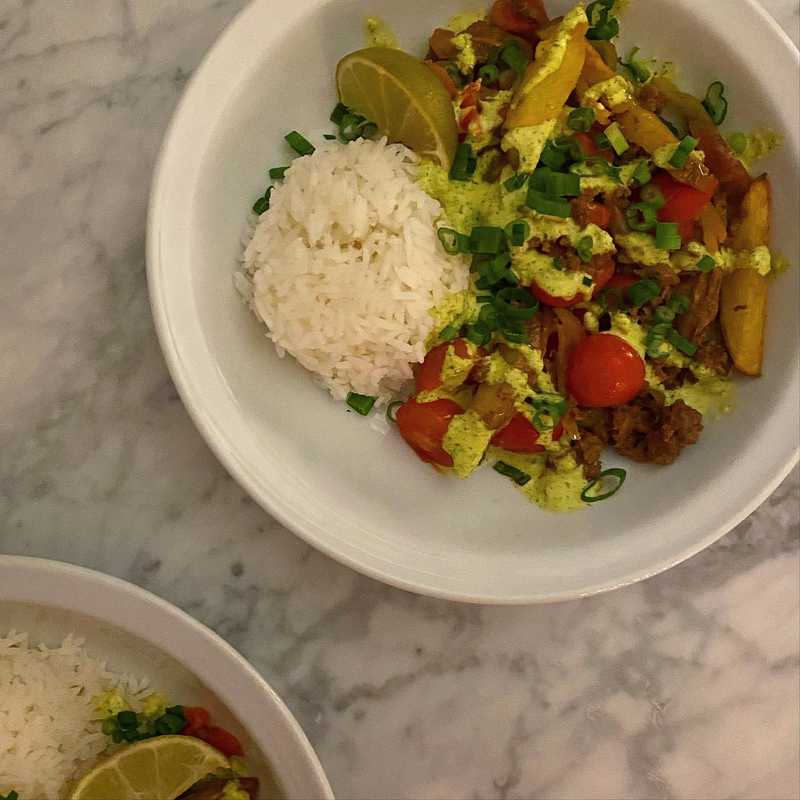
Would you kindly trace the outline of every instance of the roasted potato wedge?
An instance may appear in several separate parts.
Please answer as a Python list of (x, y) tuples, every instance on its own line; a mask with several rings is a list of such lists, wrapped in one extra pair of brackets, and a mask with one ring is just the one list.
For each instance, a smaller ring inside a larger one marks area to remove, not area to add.
[(576, 84), (583, 69), (587, 47), (585, 36), (589, 24), (584, 20), (573, 27), (570, 33), (563, 59), (558, 69), (547, 74), (548, 61), (555, 43), (555, 37), (541, 42), (537, 50), (537, 57), (529, 66), (521, 84), (514, 96), (504, 125), (509, 130), (521, 127), (533, 126), (557, 119)]
[[(751, 269), (739, 269), (726, 276), (722, 285), (720, 309), (720, 320), (726, 344), (737, 370), (748, 376), (759, 376), (762, 369), (768, 294), (768, 280)], [(733, 239), (733, 249), (738, 250), (750, 250), (769, 244), (770, 229), (771, 190), (769, 180), (766, 175), (754, 181), (744, 198), (742, 206), (742, 219)]]

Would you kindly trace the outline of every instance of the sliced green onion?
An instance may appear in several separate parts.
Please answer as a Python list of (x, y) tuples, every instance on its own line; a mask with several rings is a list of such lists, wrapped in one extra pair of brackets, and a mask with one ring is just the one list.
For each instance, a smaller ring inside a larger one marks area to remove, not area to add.
[(376, 135), (378, 131), (378, 127), (373, 123), (367, 121), (366, 123), (362, 125), (361, 132), (361, 137), (365, 139), (371, 139)]
[(572, 164), (569, 168), (570, 173), (583, 177), (598, 177), (608, 175), (610, 171), (610, 164), (606, 159), (600, 156), (591, 156), (583, 161)]
[(346, 404), (352, 409), (362, 416), (367, 416), (372, 409), (376, 401), (376, 397), (358, 394), (351, 391), (347, 396), (346, 400)]
[(653, 206), (657, 210), (663, 208), (666, 202), (664, 195), (658, 187), (649, 183), (648, 185), (643, 187), (640, 194), (643, 202)]
[[(626, 470), (619, 468), (612, 468), (601, 472), (599, 476), (588, 483), (581, 495), (581, 501), (588, 503), (593, 503), (607, 500), (618, 492), (624, 484), (627, 475)], [(608, 479), (613, 479), (616, 483), (609, 489), (600, 494), (590, 494), (595, 487), (602, 487)]]
[(567, 409), (566, 401), (560, 395), (551, 395), (544, 397), (534, 399), (532, 403), (535, 411), (533, 418), (533, 425), (539, 432), (553, 430), (565, 414)]
[(678, 146), (669, 162), (670, 166), (677, 169), (682, 169), (685, 165), (691, 153), (698, 144), (699, 140), (691, 136), (685, 136)]
[(675, 320), (676, 314), (674, 310), (668, 306), (660, 306), (656, 308), (654, 313), (653, 318), (656, 323), (671, 324)]
[(644, 279), (632, 285), (626, 290), (627, 298), (632, 305), (639, 308), (659, 295), (661, 290), (659, 283), (653, 279)]
[(641, 161), (638, 165), (633, 173), (632, 178), (633, 182), (640, 186), (644, 186), (650, 183), (652, 179), (652, 174), (648, 164), (646, 161)]
[(584, 157), (583, 151), (577, 139), (572, 136), (560, 136), (553, 141), (553, 146), (559, 150), (565, 153), (569, 161), (582, 161)]
[(589, 132), (596, 119), (596, 112), (591, 108), (582, 107), (574, 110), (570, 113), (567, 120), (567, 124), (570, 129), (579, 132)]
[(611, 148), (611, 144), (608, 138), (605, 133), (601, 132), (594, 136), (596, 146), (601, 150), (606, 150)]
[(356, 140), (361, 134), (361, 128), (364, 118), (353, 114), (346, 114), (344, 117), (340, 126), (340, 134), (343, 140), (347, 142)]
[(505, 319), (526, 321), (534, 317), (538, 311), (539, 305), (537, 300), (528, 290), (514, 287), (509, 287), (499, 291), (495, 297), (494, 306), (498, 313)]
[(442, 227), (437, 230), (438, 237), (443, 247), (448, 254), (452, 255), (469, 252), (469, 238), (451, 228)]
[(515, 482), (518, 486), (524, 486), (531, 481), (531, 476), (512, 466), (502, 461), (497, 461), (494, 466), (494, 470), (505, 477), (509, 478)]
[(491, 338), (491, 331), (484, 323), (476, 322), (467, 329), (466, 338), (471, 342), (477, 346), (482, 346), (487, 344)]
[(529, 181), (529, 191), (533, 189), (540, 192), (546, 192), (550, 176), (554, 171), (548, 167), (538, 167), (532, 174)]
[(567, 156), (563, 150), (555, 146), (552, 141), (548, 141), (544, 148), (540, 157), (540, 163), (553, 170), (558, 171), (565, 167), (567, 163)]
[(562, 259), (558, 257), (553, 259), (552, 267), (558, 271), (564, 271), (565, 267), (564, 263)]
[(687, 296), (680, 294), (673, 294), (668, 303), (669, 307), (678, 315), (686, 313), (690, 309), (692, 304)]
[(117, 724), (121, 730), (128, 730), (136, 728), (138, 721), (138, 715), (134, 712), (129, 710), (125, 710), (118, 713), (116, 717)]
[(677, 250), (681, 248), (682, 242), (677, 223), (657, 222), (655, 238), (657, 248), (669, 251)]
[(507, 324), (502, 328), (501, 333), (508, 342), (518, 344), (526, 344), (530, 342), (530, 337), (528, 332), (522, 327), (518, 325), (514, 326)]
[(439, 339), (443, 341), (451, 341), (456, 338), (457, 338), (460, 330), (460, 326), (452, 324), (442, 329), (439, 334)]
[(505, 232), (511, 244), (516, 247), (520, 247), (525, 244), (530, 234), (530, 226), (526, 220), (520, 219), (509, 224), (506, 228)]
[(672, 328), (667, 335), (667, 339), (674, 347), (687, 356), (692, 357), (696, 354), (698, 348), (694, 343), (682, 336), (679, 332)]
[(546, 194), (556, 198), (570, 196), (577, 197), (581, 193), (579, 176), (573, 174), (556, 172), (551, 172), (548, 178)]
[(714, 259), (710, 256), (706, 255), (701, 258), (698, 262), (696, 266), (699, 271), (705, 273), (712, 271), (716, 267), (716, 263)]
[(669, 353), (663, 349), (667, 336), (672, 329), (672, 323), (664, 322), (659, 322), (649, 330), (645, 339), (645, 347), (647, 356), (654, 359), (660, 359), (665, 357)]
[(657, 225), (657, 211), (655, 207), (647, 203), (637, 203), (629, 206), (626, 212), (626, 220), (628, 227), (637, 232), (644, 232), (652, 230)]
[(562, 218), (569, 218), (572, 213), (572, 206), (568, 201), (557, 198), (551, 198), (539, 191), (529, 188), (526, 201), (528, 207), (537, 212), (546, 215)]
[(604, 133), (615, 153), (619, 156), (623, 155), (630, 147), (628, 142), (623, 133), (619, 123), (616, 122), (605, 129)]
[(648, 82), (652, 76), (650, 69), (642, 62), (636, 60), (636, 55), (641, 49), (637, 47), (631, 50), (627, 56), (627, 62), (620, 61), (621, 66), (628, 70), (635, 82), (640, 84), (644, 84)]
[(725, 87), (722, 82), (716, 81), (711, 84), (708, 89), (704, 100), (703, 105), (714, 123), (718, 126), (722, 124), (727, 117), (728, 109), (728, 102), (724, 95)]
[(284, 137), (287, 142), (300, 156), (304, 156), (312, 154), (315, 152), (314, 146), (304, 137), (296, 131), (292, 131)]
[(323, 137), (325, 140), (332, 141), (336, 140), (337, 136), (330, 134), (323, 134)]
[(404, 405), (404, 401), (394, 401), (387, 406), (386, 412), (386, 416), (389, 421), (395, 423), (397, 422), (397, 410)]
[(728, 142), (732, 150), (738, 155), (743, 155), (746, 151), (748, 144), (748, 138), (746, 134), (740, 132), (734, 134), (729, 138)]
[(593, 240), (592, 236), (587, 235), (579, 239), (575, 247), (577, 253), (581, 260), (586, 263), (590, 262), (593, 257), (594, 240)]
[(503, 47), (499, 54), (498, 59), (512, 69), (520, 76), (524, 73), (528, 65), (528, 60), (517, 43), (512, 40)]
[(451, 180), (462, 181), (468, 181), (474, 173), (477, 166), (477, 159), (474, 154), (473, 149), (470, 143), (464, 142), (458, 146), (453, 162), (450, 174)]
[(273, 187), (269, 187), (263, 196), (258, 199), (254, 204), (252, 208), (253, 212), (259, 216), (269, 209), (270, 205), (270, 200), (273, 189)]
[(496, 84), (499, 78), (499, 70), (497, 66), (493, 64), (486, 64), (478, 71), (478, 76), (483, 82), (487, 86)]
[(340, 102), (336, 106), (333, 111), (330, 117), (330, 121), (334, 123), (335, 125), (340, 126), (343, 119), (345, 115), (349, 113), (349, 108)]
[(528, 180), (530, 176), (530, 173), (520, 172), (513, 175), (504, 182), (504, 187), (507, 192), (513, 192), (522, 188)]
[(587, 287), (588, 287), (592, 286), (594, 281), (591, 277), (587, 276), (585, 276), (582, 280), (582, 284)]
[(469, 238), (469, 246), (470, 252), (480, 255), (496, 255), (504, 251), (507, 247), (507, 243), (505, 231), (501, 228), (497, 227), (483, 226), (477, 226), (472, 229)]
[(614, 8), (615, 0), (598, 0), (589, 5), (585, 10), (591, 26), (586, 35), (587, 39), (594, 41), (603, 41), (610, 40), (619, 34), (619, 23), (617, 19), (611, 15)]
[(269, 177), (274, 180), (283, 179), (285, 174), (289, 167), (277, 167), (269, 169)]

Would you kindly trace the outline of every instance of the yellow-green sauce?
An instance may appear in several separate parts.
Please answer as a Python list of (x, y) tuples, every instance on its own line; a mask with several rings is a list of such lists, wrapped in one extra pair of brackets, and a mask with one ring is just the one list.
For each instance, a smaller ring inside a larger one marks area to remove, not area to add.
[(467, 478), (480, 465), (493, 434), (476, 412), (470, 410), (453, 418), (443, 441), (443, 449), (453, 458), (453, 470), (461, 478)]
[(364, 24), (366, 45), (368, 47), (384, 47), (396, 49), (399, 47), (396, 36), (387, 24), (377, 17), (367, 17)]

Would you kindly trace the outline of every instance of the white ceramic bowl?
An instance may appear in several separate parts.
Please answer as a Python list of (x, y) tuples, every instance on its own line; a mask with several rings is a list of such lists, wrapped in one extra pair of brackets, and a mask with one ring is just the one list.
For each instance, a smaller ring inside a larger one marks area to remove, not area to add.
[(283, 702), (252, 667), (229, 645), (207, 628), (163, 600), (131, 584), (95, 572), (54, 561), (20, 557), (0, 556), (0, 632), (7, 633), (9, 629), (28, 632), (34, 641), (56, 646), (69, 632), (86, 639), (86, 646), (93, 656), (105, 659), (114, 671), (149, 677), (152, 686), (185, 705), (200, 705), (209, 709), (214, 719), (241, 738), (249, 764), (265, 786), (270, 784), (270, 769), (288, 800), (333, 800), (333, 794), (317, 758), (304, 733)]
[[(166, 360), (186, 406), (206, 440), (239, 483), (270, 512), (315, 547), (369, 575), (413, 591), (460, 600), (493, 603), (523, 603), (570, 598), (614, 588), (664, 570), (712, 543), (758, 506), (786, 475), (798, 454), (798, 195), (798, 53), (773, 21), (751, 0), (702, 3), (691, 0), (653, 0), (632, 4), (624, 20), (623, 53), (630, 42), (646, 53), (678, 62), (684, 83), (700, 92), (714, 79), (725, 80), (731, 104), (730, 131), (765, 124), (783, 131), (787, 145), (764, 165), (772, 174), (776, 198), (774, 244), (796, 265), (773, 287), (764, 378), (740, 382), (736, 412), (708, 427), (699, 445), (689, 449), (668, 469), (624, 464), (629, 473), (626, 487), (613, 500), (581, 513), (559, 517), (538, 510), (490, 469), (464, 482), (439, 476), (421, 463), (395, 433), (386, 433), (330, 400), (293, 361), (278, 359), (258, 324), (244, 312), (230, 282), (248, 209), (265, 186), (267, 167), (286, 163), (290, 155), (281, 137), (294, 128), (320, 141), (335, 100), (333, 73), (338, 58), (361, 46), (364, 15), (377, 13), (395, 29), (404, 47), (422, 54), (428, 32), (464, 6), (463, 0), (294, 0), (290, 3), (257, 0), (227, 29), (192, 80), (166, 138), (152, 191), (148, 243), (148, 264), (152, 306)], [(555, 13), (568, 3), (549, 1)]]

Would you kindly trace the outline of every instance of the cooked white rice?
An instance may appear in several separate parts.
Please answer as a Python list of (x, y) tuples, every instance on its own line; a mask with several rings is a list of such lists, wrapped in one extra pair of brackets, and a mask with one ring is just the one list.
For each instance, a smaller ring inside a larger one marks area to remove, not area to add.
[(410, 363), (424, 360), (425, 343), (434, 323), (429, 311), (448, 293), (465, 289), (469, 278), (465, 260), (446, 255), (435, 229), (443, 208), (415, 183), (417, 156), (404, 146), (383, 141), (358, 140), (346, 145), (330, 143), (318, 148), (313, 155), (296, 159), (286, 174), (286, 181), (272, 192), (270, 209), (261, 216), (244, 251), (244, 270), (237, 274), (237, 284), (257, 316), (265, 323), (279, 355), (290, 354), (315, 375), (337, 399), (352, 391), (386, 400), (412, 377)]
[(146, 682), (108, 670), (104, 662), (87, 654), (83, 640), (70, 635), (66, 637), (60, 647), (49, 649), (43, 645), (31, 645), (27, 634), (12, 631), (6, 636), (0, 635), (0, 796), (16, 789), (21, 800), (55, 800), (62, 797), (65, 784), (78, 776), (80, 770), (90, 764), (107, 749), (110, 740), (101, 732), (93, 699), (107, 689), (118, 688), (134, 705), (152, 693)]

